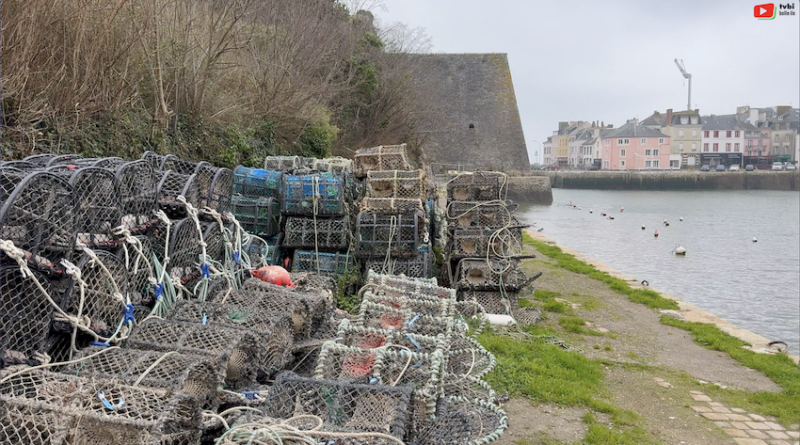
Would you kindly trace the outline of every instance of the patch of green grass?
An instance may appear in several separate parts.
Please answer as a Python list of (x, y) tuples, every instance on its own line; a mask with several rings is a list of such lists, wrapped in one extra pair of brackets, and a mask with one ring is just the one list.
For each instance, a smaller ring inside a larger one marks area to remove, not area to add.
[(561, 326), (567, 331), (573, 333), (586, 335), (603, 336), (603, 334), (595, 330), (590, 329), (586, 326), (586, 322), (582, 318), (576, 317), (561, 317), (558, 321)]
[(761, 414), (773, 416), (786, 426), (797, 422), (800, 417), (800, 406), (797, 402), (800, 398), (800, 369), (791, 358), (782, 354), (760, 354), (743, 348), (747, 343), (728, 334), (711, 324), (682, 321), (668, 316), (662, 316), (660, 321), (664, 324), (684, 329), (692, 333), (695, 342), (709, 349), (728, 353), (734, 359), (748, 367), (762, 372), (782, 388), (781, 393), (763, 392), (745, 393), (745, 401)]
[(543, 309), (550, 312), (567, 315), (573, 315), (573, 310), (571, 306), (565, 303), (554, 300), (556, 297), (560, 297), (562, 293), (545, 290), (536, 289), (534, 292), (534, 299), (544, 303)]
[(630, 351), (626, 354), (630, 359), (635, 360), (639, 360), (640, 358), (640, 357), (637, 353), (633, 351)]
[(611, 428), (605, 425), (595, 423), (589, 426), (589, 431), (581, 443), (593, 445), (642, 445), (659, 444), (657, 440), (650, 438), (644, 428), (637, 426), (625, 429)]
[(566, 270), (585, 275), (608, 284), (611, 289), (619, 293), (626, 295), (632, 301), (644, 304), (654, 309), (678, 309), (678, 304), (673, 300), (662, 297), (659, 293), (651, 290), (643, 289), (633, 289), (626, 281), (613, 277), (607, 273), (598, 270), (593, 266), (579, 260), (574, 256), (564, 252), (558, 247), (535, 240), (526, 234), (523, 236), (525, 243), (536, 248), (540, 253), (556, 260), (558, 266)]

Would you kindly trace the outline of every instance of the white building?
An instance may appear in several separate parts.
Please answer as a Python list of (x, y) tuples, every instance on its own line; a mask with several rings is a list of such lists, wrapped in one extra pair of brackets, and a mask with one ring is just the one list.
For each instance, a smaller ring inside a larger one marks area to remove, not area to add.
[(735, 115), (716, 116), (712, 115), (702, 117), (701, 164), (707, 164), (714, 166), (721, 164), (727, 166), (735, 164), (742, 165), (745, 142), (745, 134), (746, 126), (737, 120)]

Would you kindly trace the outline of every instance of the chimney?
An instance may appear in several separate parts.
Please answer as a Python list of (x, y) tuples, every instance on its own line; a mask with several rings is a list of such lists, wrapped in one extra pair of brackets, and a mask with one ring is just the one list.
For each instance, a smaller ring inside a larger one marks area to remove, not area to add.
[(666, 114), (665, 122), (665, 126), (669, 126), (671, 125), (673, 109), (667, 109)]
[(699, 109), (695, 109), (694, 112), (699, 115)]

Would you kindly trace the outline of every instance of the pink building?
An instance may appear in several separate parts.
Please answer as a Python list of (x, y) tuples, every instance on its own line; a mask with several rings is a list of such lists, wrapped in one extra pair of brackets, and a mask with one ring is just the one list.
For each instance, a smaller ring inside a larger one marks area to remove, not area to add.
[(670, 137), (657, 130), (640, 125), (637, 119), (632, 119), (618, 129), (603, 133), (602, 157), (604, 170), (637, 170), (670, 169)]
[(744, 157), (770, 156), (770, 141), (771, 139), (769, 129), (763, 128), (758, 128), (751, 124), (745, 122), (744, 127)]

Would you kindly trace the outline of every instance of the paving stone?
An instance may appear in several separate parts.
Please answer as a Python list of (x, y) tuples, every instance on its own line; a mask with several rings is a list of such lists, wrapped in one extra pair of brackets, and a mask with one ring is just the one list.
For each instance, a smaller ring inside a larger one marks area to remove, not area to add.
[(788, 435), (781, 431), (770, 431), (772, 430), (768, 431), (767, 432), (768, 435), (775, 439), (787, 439), (791, 438)]
[(721, 421), (715, 421), (714, 423), (717, 427), (724, 428), (733, 428), (733, 427), (729, 422)]
[(706, 413), (701, 413), (702, 416), (710, 420), (721, 421), (727, 420), (726, 414), (710, 412), (704, 412)]
[(756, 430), (746, 430), (750, 437), (753, 437), (759, 439), (769, 439), (769, 436), (768, 436), (763, 432)]
[(657, 383), (658, 382), (664, 381), (664, 379), (659, 377), (655, 377), (654, 379)]
[(673, 386), (669, 383), (664, 381), (659, 381), (661, 382), (657, 382), (658, 385), (666, 388), (670, 388)]
[(764, 441), (759, 439), (747, 438), (734, 438), (734, 441), (739, 445), (769, 445)]
[(759, 422), (763, 422), (767, 420), (763, 417), (759, 415), (755, 414), (749, 414), (750, 417), (754, 420), (758, 421)]
[(768, 442), (772, 445), (791, 445), (790, 443), (783, 440), (772, 440)]
[(768, 421), (763, 423), (770, 427), (770, 429), (778, 431), (783, 431), (784, 429), (784, 427), (777, 423)]
[(792, 438), (799, 439), (800, 437), (800, 432), (792, 431), (787, 431), (786, 434), (790, 436)]
[(739, 408), (731, 408), (732, 411), (736, 413), (746, 413), (746, 410)]
[(712, 410), (710, 407), (704, 406), (691, 406), (691, 409), (697, 412), (712, 412)]
[(705, 395), (701, 394), (691, 394), (692, 398), (696, 401), (711, 402), (712, 400), (711, 398)]
[(800, 424), (792, 424), (790, 427), (791, 430), (800, 430)]
[(731, 409), (730, 411), (727, 407), (721, 406), (715, 406), (711, 408), (713, 409), (713, 411), (721, 413), (731, 413)]
[(735, 428), (742, 429), (744, 430), (749, 429), (747, 425), (741, 422), (731, 422), (732, 426)]
[(750, 437), (743, 430), (732, 428), (726, 428), (722, 430), (724, 431), (729, 435), (733, 437)]
[(745, 422), (751, 429), (758, 430), (766, 430), (770, 428), (764, 423), (762, 422)]
[(729, 420), (745, 422), (751, 421), (753, 420), (748, 417), (740, 414), (727, 414)]
[(692, 390), (694, 391), (690, 391), (690, 394), (700, 395), (705, 394), (701, 391), (696, 391)]
[(610, 331), (606, 328), (600, 327), (597, 327), (596, 330), (601, 333), (607, 333)]
[(708, 402), (709, 406), (716, 407), (720, 407), (725, 406), (722, 403), (718, 402)]

